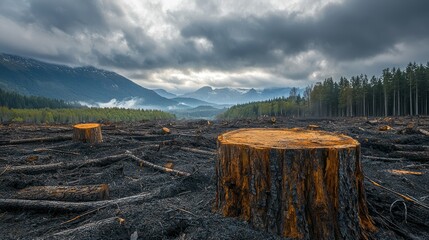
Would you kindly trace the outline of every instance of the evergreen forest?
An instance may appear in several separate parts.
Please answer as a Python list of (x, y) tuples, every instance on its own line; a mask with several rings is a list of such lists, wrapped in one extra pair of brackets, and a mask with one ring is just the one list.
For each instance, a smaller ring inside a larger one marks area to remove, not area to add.
[(61, 100), (52, 99), (38, 96), (27, 96), (14, 92), (5, 91), (0, 88), (0, 106), (4, 106), (10, 108), (32, 108), (36, 109), (45, 108), (70, 108), (77, 107), (80, 105), (67, 103), (65, 101)]
[(102, 121), (107, 122), (126, 122), (161, 119), (170, 119), (175, 118), (175, 115), (157, 110), (143, 110), (116, 108), (89, 108), (78, 105), (68, 103), (64, 101), (35, 96), (24, 96), (14, 92), (10, 92), (0, 89), (0, 122), (14, 122), (37, 123), (62, 123), (69, 124), (85, 122), (98, 122)]
[(341, 77), (337, 82), (332, 78), (328, 78), (324, 80), (306, 88), (302, 96), (296, 94), (297, 90), (293, 88), (288, 98), (280, 98), (267, 101), (243, 104), (234, 106), (217, 117), (222, 119), (245, 118), (250, 118), (268, 115), (268, 116), (323, 117), (348, 117), (359, 116), (378, 117), (383, 116), (428, 115), (429, 111), (429, 62), (425, 65), (413, 63), (409, 63), (403, 70), (399, 68), (388, 68), (384, 69), (379, 77), (374, 76), (370, 77), (363, 74), (349, 78)]
[(175, 115), (165, 112), (157, 110), (140, 110), (134, 109), (112, 108), (85, 108), (63, 109), (65, 108), (57, 109), (51, 109), (47, 108), (41, 109), (10, 109), (6, 107), (0, 107), (0, 122), (13, 122), (38, 123), (57, 123), (70, 124), (88, 122), (128, 122), (148, 120), (167, 119), (174, 119)]

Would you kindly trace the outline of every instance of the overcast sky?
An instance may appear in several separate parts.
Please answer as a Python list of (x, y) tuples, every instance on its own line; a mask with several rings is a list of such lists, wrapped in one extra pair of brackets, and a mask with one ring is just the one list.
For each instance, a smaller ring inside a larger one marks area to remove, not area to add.
[(0, 52), (14, 54), (72, 66), (90, 65), (120, 73), (146, 88), (163, 88), (173, 92), (185, 92), (204, 86), (257, 88), (294, 86), (303, 87), (331, 76), (335, 79), (341, 76), (349, 77), (360, 73), (379, 76), (383, 68), (396, 66), (403, 67), (410, 61), (425, 64), (429, 61), (429, 0), (296, 0), (262, 1), (238, 0), (152, 1), (128, 0), (124, 1), (106, 0), (0, 0)]

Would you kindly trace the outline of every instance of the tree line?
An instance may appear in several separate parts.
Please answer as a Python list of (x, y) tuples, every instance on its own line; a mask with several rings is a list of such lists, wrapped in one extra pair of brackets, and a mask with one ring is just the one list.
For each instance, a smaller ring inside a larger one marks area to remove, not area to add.
[(354, 76), (349, 79), (342, 77), (336, 82), (331, 78), (326, 79), (322, 82), (318, 83), (307, 91), (309, 93), (306, 97), (309, 109), (314, 116), (326, 116), (330, 117), (339, 116), (384, 116), (427, 115), (429, 111), (429, 63), (425, 65), (413, 63), (409, 63), (405, 69), (395, 68), (387, 68), (382, 71), (382, 75), (378, 77), (373, 76), (369, 79), (367, 75), (362, 75)]
[(0, 106), (3, 106), (11, 108), (32, 108), (36, 109), (45, 108), (68, 108), (79, 107), (80, 105), (68, 103), (62, 100), (52, 99), (43, 97), (35, 96), (26, 96), (19, 94), (15, 92), (11, 92), (0, 89)]
[(86, 122), (130, 122), (146, 120), (171, 119), (175, 119), (175, 115), (165, 112), (157, 110), (140, 110), (134, 109), (112, 108), (98, 108), (52, 109), (47, 108), (41, 109), (11, 109), (7, 107), (0, 107), (0, 122), (10, 122), (41, 123), (55, 123), (70, 124)]
[(289, 97), (270, 100), (262, 102), (258, 102), (238, 105), (232, 107), (224, 113), (218, 116), (218, 118), (233, 118), (267, 116), (294, 116), (301, 117), (305, 116), (324, 117), (383, 116), (428, 115), (429, 111), (429, 62), (425, 65), (413, 63), (409, 63), (404, 70), (397, 68), (388, 68), (384, 69), (379, 77), (373, 76), (369, 78), (368, 76), (363, 74), (349, 78), (341, 77), (337, 82), (332, 78), (328, 78), (321, 82), (316, 83), (314, 86), (308, 86), (305, 90), (302, 97), (298, 94), (295, 88), (292, 89)]
[(143, 110), (116, 108), (88, 108), (80, 105), (68, 103), (62, 100), (51, 99), (43, 97), (33, 96), (24, 96), (14, 92), (10, 92), (0, 89), (0, 122), (10, 122), (41, 123), (56, 123), (71, 124), (85, 122), (98, 122), (102, 121), (115, 122), (127, 122), (147, 120), (168, 119), (174, 119), (176, 115), (157, 110)]
[(296, 92), (296, 88), (291, 89), (291, 95), (287, 98), (283, 97), (270, 100), (240, 104), (233, 106), (223, 113), (217, 116), (217, 118), (222, 119), (252, 118), (255, 118), (261, 116), (294, 116), (299, 117), (308, 116), (308, 111), (304, 99), (299, 94), (294, 96), (293, 92), (297, 93)]

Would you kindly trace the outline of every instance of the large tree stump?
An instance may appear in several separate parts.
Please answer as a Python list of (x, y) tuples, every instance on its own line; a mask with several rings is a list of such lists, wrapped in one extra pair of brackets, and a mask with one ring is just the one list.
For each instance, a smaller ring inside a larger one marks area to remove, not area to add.
[(97, 123), (88, 123), (84, 124), (78, 124), (73, 126), (73, 139), (74, 141), (87, 142), (93, 144), (102, 142), (101, 126)]
[(20, 199), (43, 200), (47, 200), (68, 201), (72, 202), (93, 201), (105, 200), (109, 198), (109, 188), (108, 184), (101, 184), (99, 185), (94, 185), (72, 186), (34, 186), (25, 188), (17, 192), (14, 198)]
[(368, 213), (365, 193), (363, 185), (363, 175), (360, 160), (360, 144), (355, 140), (346, 136), (320, 131), (314, 131), (299, 129), (240, 129), (222, 134), (218, 138), (218, 157), (216, 165), (217, 183), (215, 210), (226, 216), (237, 217), (248, 222), (256, 228), (272, 232), (285, 237), (301, 239), (350, 239), (367, 238), (367, 233), (376, 230)]

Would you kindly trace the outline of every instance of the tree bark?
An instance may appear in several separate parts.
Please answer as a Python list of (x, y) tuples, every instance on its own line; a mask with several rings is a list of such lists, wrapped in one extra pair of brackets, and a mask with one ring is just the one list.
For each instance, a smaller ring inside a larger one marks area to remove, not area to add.
[(218, 157), (216, 165), (217, 186), (215, 210), (225, 216), (236, 217), (249, 222), (254, 227), (286, 237), (300, 239), (351, 239), (366, 238), (368, 233), (375, 230), (366, 205), (366, 197), (363, 185), (363, 174), (360, 161), (360, 145), (355, 139), (342, 135), (336, 135), (320, 131), (313, 131), (298, 129), (241, 129), (223, 134), (218, 137)]
[(13, 197), (19, 199), (42, 200), (70, 201), (68, 202), (94, 201), (105, 200), (109, 198), (109, 186), (106, 184), (102, 184), (98, 185), (72, 186), (38, 186), (28, 187), (21, 190)]
[(88, 123), (86, 124), (78, 124), (73, 126), (73, 140), (82, 142), (94, 144), (97, 143), (101, 143), (102, 141), (101, 125), (96, 123)]

